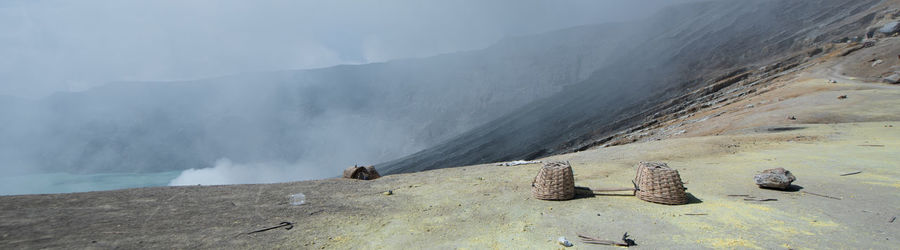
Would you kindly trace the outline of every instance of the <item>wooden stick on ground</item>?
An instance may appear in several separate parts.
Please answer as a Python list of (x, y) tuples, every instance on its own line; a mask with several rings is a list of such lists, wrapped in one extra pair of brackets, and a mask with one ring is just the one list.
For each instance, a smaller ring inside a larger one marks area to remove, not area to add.
[(804, 193), (817, 196), (828, 198), (839, 200), (842, 200), (842, 198), (836, 197), (825, 195), (813, 193), (805, 191), (800, 191), (803, 193)]
[(742, 200), (747, 201), (755, 201), (759, 202), (772, 201), (778, 201), (777, 199), (769, 198), (759, 198), (749, 195), (728, 195), (726, 196), (733, 197), (741, 197), (745, 198)]
[(279, 225), (262, 229), (253, 231), (246, 233), (247, 235), (266, 231), (278, 228), (284, 228), (287, 230), (289, 230), (293, 228), (293, 223), (289, 222), (281, 222)]
[(842, 176), (846, 176), (858, 174), (863, 172), (861, 171), (854, 171), (856, 172), (852, 172), (839, 175)]
[(755, 201), (759, 202), (772, 201), (778, 201), (777, 199), (769, 198), (765, 199), (759, 198), (745, 198), (744, 201)]
[(592, 187), (591, 191), (598, 192), (606, 192), (625, 191), (635, 191), (635, 189), (633, 188), (619, 188), (601, 189), (593, 189)]
[(634, 188), (609, 188), (599, 189), (584, 187), (576, 187), (576, 192), (588, 193), (592, 193), (596, 195), (604, 195), (606, 191), (607, 192), (617, 192), (628, 191), (632, 192), (631, 196), (636, 194), (636, 189)]
[(619, 242), (608, 240), (604, 240), (587, 236), (580, 234), (578, 235), (584, 243), (589, 244), (609, 245), (612, 246), (621, 246), (628, 247), (637, 245), (633, 240), (628, 238), (629, 236), (626, 231), (622, 238), (623, 242)]

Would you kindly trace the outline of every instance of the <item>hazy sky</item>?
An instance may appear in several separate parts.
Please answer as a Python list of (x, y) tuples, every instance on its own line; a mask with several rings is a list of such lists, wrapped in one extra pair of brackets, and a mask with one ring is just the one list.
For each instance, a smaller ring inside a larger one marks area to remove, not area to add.
[(385, 61), (398, 58), (419, 57), (456, 51), (483, 48), (504, 37), (534, 33), (585, 24), (643, 18), (664, 5), (690, 0), (558, 0), (548, 1), (526, 0), (455, 0), (451, 1), (395, 0), (390, 1), (370, 0), (271, 1), (251, 0), (89, 0), (67, 1), (33, 0), (2, 0), (0, 4), (0, 94), (36, 98), (58, 91), (78, 91), (110, 81), (190, 79), (252, 71), (314, 68), (334, 65)]

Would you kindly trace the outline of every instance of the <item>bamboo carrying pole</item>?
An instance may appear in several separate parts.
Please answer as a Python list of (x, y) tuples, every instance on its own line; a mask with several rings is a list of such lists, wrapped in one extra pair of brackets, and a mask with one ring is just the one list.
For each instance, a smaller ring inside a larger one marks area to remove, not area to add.
[(632, 188), (619, 188), (601, 189), (593, 189), (592, 187), (591, 191), (598, 192), (607, 192), (626, 191), (636, 191), (636, 189)]
[(576, 190), (589, 191), (596, 195), (603, 195), (607, 192), (619, 192), (630, 191), (632, 192), (631, 196), (635, 196), (637, 191), (639, 190), (636, 183), (632, 180), (632, 184), (635, 186), (631, 188), (595, 188), (581, 187), (577, 187)]

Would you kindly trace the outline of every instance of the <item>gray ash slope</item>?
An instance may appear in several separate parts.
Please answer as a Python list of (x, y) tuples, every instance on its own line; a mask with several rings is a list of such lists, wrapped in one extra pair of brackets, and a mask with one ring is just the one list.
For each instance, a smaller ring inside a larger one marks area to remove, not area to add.
[(36, 101), (0, 96), (0, 166), (7, 167), (83, 173), (104, 172), (152, 172), (207, 167), (220, 158), (229, 158), (238, 163), (308, 161), (323, 168), (331, 175), (346, 164), (361, 163), (352, 160), (384, 161), (410, 154), (453, 137), (535, 100), (559, 91), (565, 86), (585, 79), (595, 70), (610, 62), (604, 56), (616, 49), (618, 26), (604, 25), (565, 30), (530, 36), (505, 39), (486, 49), (424, 58), (363, 65), (352, 65), (310, 70), (253, 73), (192, 81), (115, 83), (82, 92), (62, 92)]
[(806, 50), (844, 36), (863, 36), (865, 27), (871, 23), (875, 14), (869, 9), (880, 1), (854, 1), (836, 0), (814, 1), (720, 1), (685, 5), (668, 8), (648, 20), (636, 23), (624, 24), (619, 37), (626, 42), (605, 56), (615, 62), (593, 72), (588, 79), (566, 87), (563, 91), (529, 104), (495, 120), (436, 146), (400, 159), (380, 164), (383, 172), (391, 174), (501, 161), (537, 158), (571, 151), (639, 123), (644, 116), (663, 109), (660, 105), (669, 100), (710, 84), (731, 72), (760, 66), (788, 55)]

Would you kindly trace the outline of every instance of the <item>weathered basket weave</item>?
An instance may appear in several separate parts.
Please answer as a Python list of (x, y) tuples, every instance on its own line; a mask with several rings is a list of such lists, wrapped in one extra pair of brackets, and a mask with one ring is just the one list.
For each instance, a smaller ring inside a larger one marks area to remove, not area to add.
[(375, 166), (366, 166), (365, 168), (368, 172), (369, 176), (369, 180), (373, 180), (381, 177), (381, 176), (374, 167)]
[(532, 193), (535, 198), (543, 200), (566, 200), (571, 199), (575, 196), (574, 176), (571, 166), (565, 162), (549, 162), (544, 165), (535, 178), (532, 184)]
[(369, 178), (369, 174), (365, 167), (354, 166), (348, 168), (344, 170), (343, 175), (344, 179), (345, 178), (364, 180), (368, 180)]
[(637, 174), (635, 181), (637, 188), (636, 195), (642, 200), (656, 203), (672, 205), (687, 204), (687, 198), (683, 184), (678, 171), (668, 167), (666, 163), (647, 162), (643, 162), (638, 165)]

